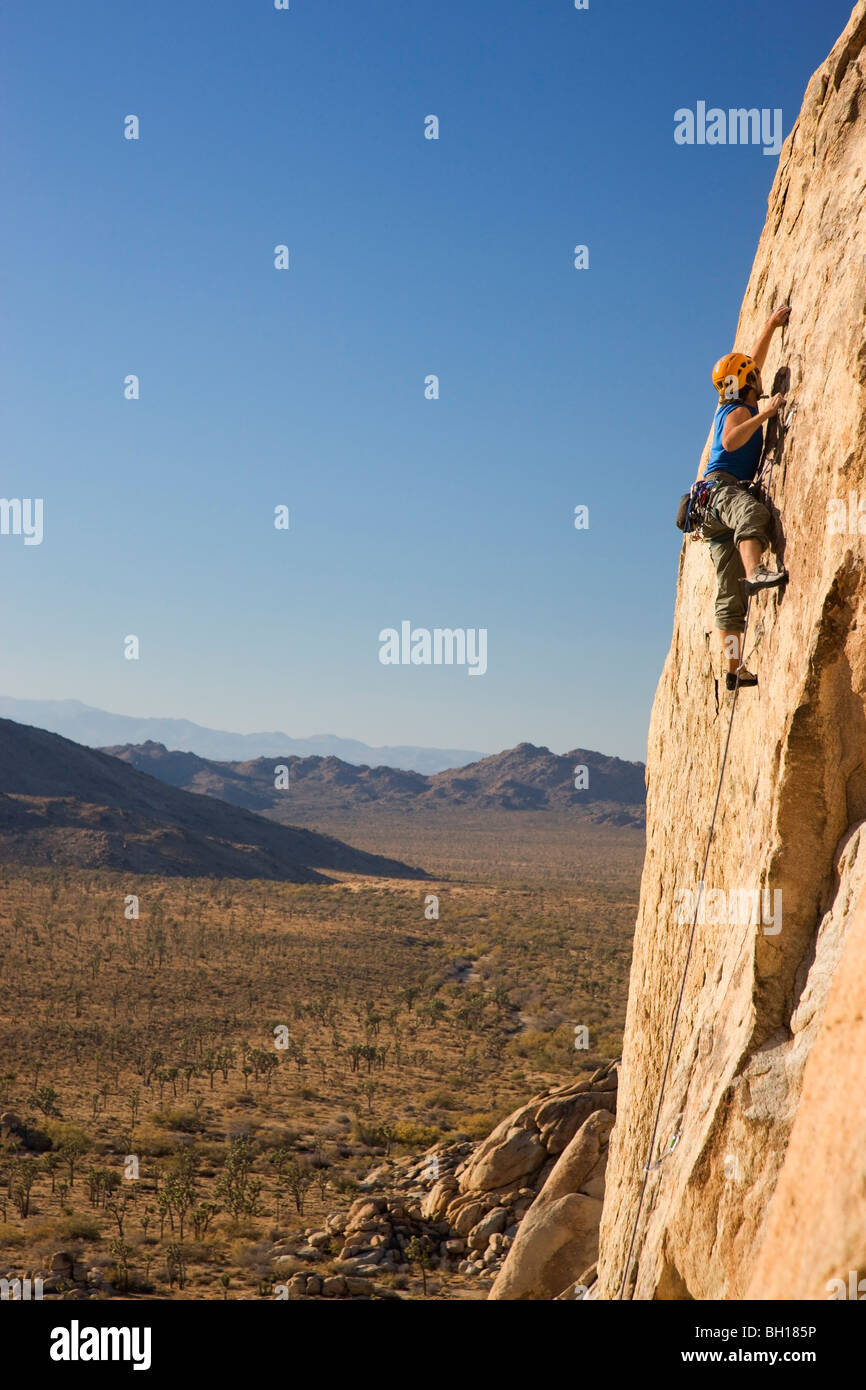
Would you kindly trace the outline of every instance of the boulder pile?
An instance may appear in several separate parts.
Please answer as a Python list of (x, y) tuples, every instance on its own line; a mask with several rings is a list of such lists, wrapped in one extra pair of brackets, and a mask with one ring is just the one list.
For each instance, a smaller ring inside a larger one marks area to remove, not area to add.
[[(543, 1092), (507, 1117), (481, 1142), (438, 1143), (420, 1158), (381, 1163), (361, 1184), (363, 1191), (347, 1211), (330, 1214), (321, 1230), (309, 1230), (302, 1245), (281, 1243), (272, 1248), (276, 1279), (282, 1267), (293, 1271), (287, 1282), (288, 1298), (395, 1296), (392, 1290), (374, 1282), (386, 1274), (406, 1275), (423, 1269), (472, 1277), (496, 1300), (553, 1299), (577, 1282), (596, 1259), (608, 1139), (616, 1107), (617, 1066), (611, 1062), (586, 1079)], [(297, 1261), (329, 1263), (328, 1274), (297, 1272)]]

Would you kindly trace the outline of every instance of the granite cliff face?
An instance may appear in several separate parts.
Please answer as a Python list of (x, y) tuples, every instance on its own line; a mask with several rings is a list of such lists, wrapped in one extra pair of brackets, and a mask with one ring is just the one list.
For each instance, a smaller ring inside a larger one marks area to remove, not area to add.
[[(781, 524), (775, 547), (790, 572), (789, 587), (754, 602), (747, 649), (761, 685), (739, 696), (706, 881), (706, 921), (697, 927), (654, 1158), (678, 1141), (649, 1177), (625, 1294), (638, 1299), (827, 1299), (831, 1281), (866, 1272), (866, 540), (866, 0), (859, 1), (841, 38), (809, 83), (800, 117), (783, 149), (738, 327), (735, 346), (748, 349), (775, 306), (791, 303), (791, 322), (775, 337), (763, 375), (766, 390), (789, 388), (773, 483)], [(691, 925), (677, 920), (699, 878), (732, 700), (723, 687), (713, 618), (713, 569), (704, 545), (683, 543), (672, 644), (657, 691), (649, 735), (647, 850), (634, 951), (617, 1120), (610, 1143), (598, 1279), (589, 1297), (619, 1296)], [(756, 889), (761, 922), (752, 922)]]

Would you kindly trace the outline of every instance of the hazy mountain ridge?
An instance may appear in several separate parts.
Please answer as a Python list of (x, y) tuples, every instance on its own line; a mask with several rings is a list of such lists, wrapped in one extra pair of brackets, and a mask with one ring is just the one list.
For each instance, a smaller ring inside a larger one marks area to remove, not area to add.
[(135, 745), (152, 741), (206, 758), (222, 761), (286, 755), (336, 757), (350, 764), (386, 763), (393, 767), (418, 770), (427, 774), (467, 764), (484, 756), (476, 750), (442, 749), (411, 746), (371, 747), (360, 741), (327, 734), (295, 739), (281, 731), (241, 734), (211, 729), (183, 719), (118, 715), (74, 700), (25, 700), (0, 696), (0, 716), (53, 732), (89, 747), (125, 744)]
[(304, 883), (328, 881), (319, 869), (394, 877), (424, 877), (423, 871), (396, 861), (352, 848), (335, 838), (292, 826), (284, 826), (217, 799), (173, 787), (105, 753), (82, 746), (53, 733), (0, 719), (0, 859), (6, 861), (125, 869), (137, 873), (278, 879)]
[[(240, 762), (219, 762), (168, 749), (152, 741), (142, 745), (111, 747), (102, 750), (174, 786), (219, 798), (280, 820), (355, 809), (430, 810), (474, 809), (532, 810), (573, 808), (594, 820), (643, 826), (644, 766), (579, 748), (561, 756), (527, 743), (460, 768), (450, 769), (430, 776), (390, 767), (355, 766), (336, 758), (286, 756), (278, 763), (272, 757)], [(288, 767), (288, 788), (275, 789), (276, 768)], [(574, 786), (577, 768), (585, 768), (589, 785), (579, 791)]]

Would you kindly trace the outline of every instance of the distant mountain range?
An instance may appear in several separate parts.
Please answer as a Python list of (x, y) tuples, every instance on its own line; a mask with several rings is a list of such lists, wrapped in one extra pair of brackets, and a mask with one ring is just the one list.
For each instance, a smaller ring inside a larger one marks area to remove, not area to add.
[(82, 746), (50, 732), (0, 718), (0, 861), (36, 865), (69, 865), (171, 875), (280, 879), (300, 883), (327, 882), (326, 870), (402, 878), (425, 878), (424, 872), (396, 861), (352, 848), (333, 837), (274, 822), (235, 805), (171, 786), (108, 754)]
[[(334, 757), (269, 757), (240, 762), (207, 760), (189, 753), (168, 750), (163, 744), (151, 741), (138, 745), (113, 746), (103, 750), (174, 787), (205, 794), (263, 814), (283, 823), (346, 812), (378, 809), (408, 812), (428, 810), (482, 809), (513, 810), (571, 809), (595, 821), (637, 827), (644, 826), (644, 765), (577, 748), (562, 756), (528, 743), (462, 767), (428, 775), (387, 767), (355, 766)], [(575, 789), (576, 769), (585, 768), (586, 787)], [(289, 770), (280, 779), (279, 767)]]
[(57, 733), (92, 748), (115, 744), (139, 744), (152, 741), (214, 760), (239, 760), (286, 755), (336, 757), (349, 764), (382, 765), (429, 774), (471, 763), (484, 756), (476, 750), (440, 749), (410, 746), (372, 747), (358, 741), (327, 734), (295, 739), (282, 732), (239, 734), (210, 729), (182, 719), (135, 717), (110, 713), (74, 700), (24, 700), (0, 696), (0, 716)]

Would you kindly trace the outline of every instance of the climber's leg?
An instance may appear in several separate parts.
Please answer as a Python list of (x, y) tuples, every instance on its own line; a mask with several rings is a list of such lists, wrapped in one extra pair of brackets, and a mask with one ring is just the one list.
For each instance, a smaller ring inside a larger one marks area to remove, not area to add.
[(759, 566), (763, 549), (762, 542), (756, 538), (749, 537), (739, 542), (738, 548), (747, 578), (751, 577), (752, 572)]
[(720, 630), (723, 656), (726, 664), (726, 672), (735, 673), (741, 661), (743, 645), (743, 632)]
[(745, 488), (737, 489), (724, 489), (724, 519), (732, 529), (745, 571), (744, 589), (748, 595), (783, 584), (787, 578), (786, 571), (770, 571), (761, 561), (761, 556), (768, 543), (771, 522), (769, 510)]
[(719, 527), (710, 525), (705, 528), (717, 575), (717, 594), (715, 608), (716, 627), (720, 630), (723, 654), (726, 671), (736, 672), (742, 656), (742, 636), (745, 625), (745, 605), (742, 582), (744, 578), (743, 562), (731, 532), (723, 530)]

